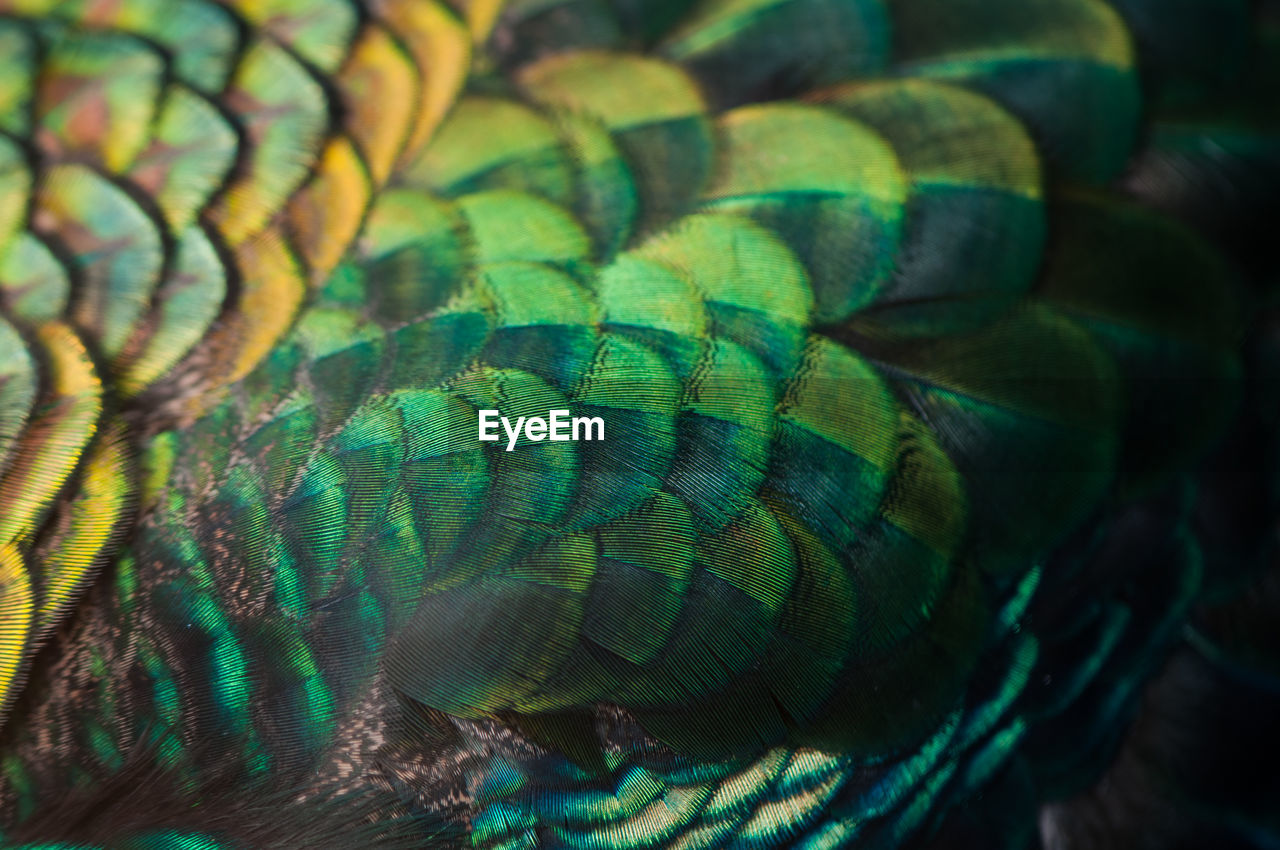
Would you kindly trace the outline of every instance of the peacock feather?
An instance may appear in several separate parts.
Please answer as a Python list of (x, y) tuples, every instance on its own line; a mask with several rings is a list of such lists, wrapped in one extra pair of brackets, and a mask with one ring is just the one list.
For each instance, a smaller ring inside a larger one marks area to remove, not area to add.
[[(1280, 4), (1264, 0), (0, 0), (0, 843), (17, 848), (691, 848), (1273, 846), (1280, 838), (1275, 777), (1240, 768), (1249, 754), (1279, 753), (1280, 273), (1267, 240), (1280, 197)], [(528, 423), (557, 415), (600, 427), (563, 441), (526, 427), (481, 440), (483, 416)]]

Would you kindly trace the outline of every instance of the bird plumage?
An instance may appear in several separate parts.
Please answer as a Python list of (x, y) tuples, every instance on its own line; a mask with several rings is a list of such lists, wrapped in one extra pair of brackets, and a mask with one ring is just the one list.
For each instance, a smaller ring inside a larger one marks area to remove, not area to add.
[[(1133, 722), (1167, 657), (1272, 688), (1276, 477), (1273, 262), (1246, 231), (1277, 198), (1274, 4), (1076, 0), (759, 0), (574, 2), (11, 0), (0, 8), (0, 559), (0, 832), (14, 846), (896, 847), (933, 840), (1028, 848), (1069, 836), (1101, 774), (1159, 722)], [(479, 411), (538, 417), (557, 409), (603, 421), (603, 441), (479, 441)], [(1211, 831), (1276, 835), (1180, 779), (1166, 797), (1206, 801), (1194, 823)], [(1254, 522), (1225, 521), (1262, 499)]]

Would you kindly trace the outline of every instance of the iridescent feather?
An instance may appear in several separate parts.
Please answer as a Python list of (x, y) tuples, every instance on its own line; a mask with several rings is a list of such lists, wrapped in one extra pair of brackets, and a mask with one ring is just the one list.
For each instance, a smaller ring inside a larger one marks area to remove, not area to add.
[[(592, 848), (1086, 846), (1105, 770), (1144, 791), (1144, 806), (1110, 821), (1117, 846), (1168, 814), (1206, 844), (1232, 833), (1274, 841), (1280, 827), (1251, 796), (1222, 797), (1158, 748), (1178, 738), (1167, 702), (1183, 683), (1275, 745), (1276, 725), (1240, 707), (1275, 686), (1277, 444), (1275, 261), (1249, 229), (1278, 194), (1275, 6), (1186, 0), (516, 0), (0, 1), (0, 838), (16, 847), (442, 846)], [(604, 423), (602, 441), (478, 440), (482, 410), (517, 419), (561, 410)], [(1265, 505), (1240, 522), (1241, 492)]]

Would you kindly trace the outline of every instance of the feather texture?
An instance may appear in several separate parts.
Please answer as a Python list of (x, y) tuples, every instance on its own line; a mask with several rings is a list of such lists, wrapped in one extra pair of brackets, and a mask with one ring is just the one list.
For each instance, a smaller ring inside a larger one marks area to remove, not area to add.
[[(1275, 116), (1244, 86), (1228, 131), (1213, 92), (1253, 70), (1224, 67), (1234, 45), (1267, 42), (1269, 7), (1107, 0), (540, 0), (273, 0), (269, 2), (0, 0), (0, 789), (0, 836), (14, 846), (884, 847), (971, 841), (1012, 849), (1056, 840), (1055, 822), (1107, 769), (1164, 658), (1192, 647), (1210, 668), (1274, 683), (1266, 536), (1280, 477), (1248, 470), (1269, 505), (1253, 526), (1213, 524), (1231, 487), (1204, 464), (1252, 441), (1274, 462), (1274, 267), (1248, 238), (1228, 239), (1196, 217), (1225, 174), (1276, 174)], [(477, 433), (483, 410), (523, 422), (555, 412), (599, 424), (601, 439), (546, 440), (529, 428), (486, 443)], [(1194, 147), (1218, 139), (1239, 158), (1222, 170)], [(1229, 807), (1207, 801), (1200, 822), (1213, 834)]]

